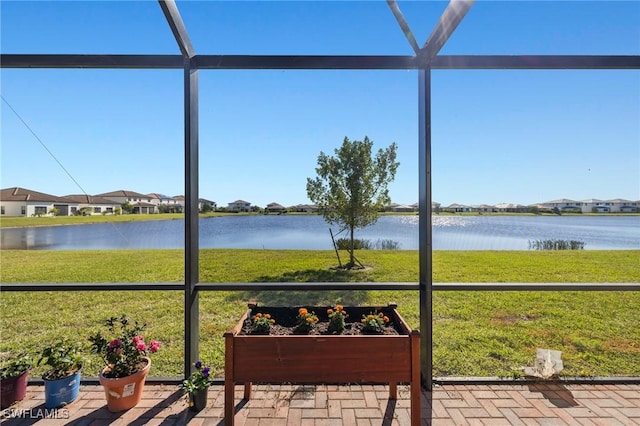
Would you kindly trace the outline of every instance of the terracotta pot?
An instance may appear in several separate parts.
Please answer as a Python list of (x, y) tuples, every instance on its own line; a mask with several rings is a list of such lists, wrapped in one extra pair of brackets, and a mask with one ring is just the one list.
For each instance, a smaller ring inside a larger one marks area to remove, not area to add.
[(20, 375), (0, 380), (0, 408), (3, 409), (7, 408), (15, 402), (20, 401), (25, 397), (26, 393), (28, 376), (30, 370), (27, 370)]
[(99, 376), (99, 382), (103, 385), (107, 402), (107, 407), (110, 412), (120, 412), (134, 407), (140, 402), (144, 388), (145, 379), (150, 370), (151, 364), (151, 360), (147, 357), (143, 357), (147, 362), (146, 366), (143, 370), (139, 371), (132, 375), (121, 378), (108, 378), (103, 376), (105, 369)]
[(193, 411), (200, 411), (206, 407), (207, 403), (207, 399), (208, 389), (204, 389), (193, 393), (189, 393), (189, 409)]

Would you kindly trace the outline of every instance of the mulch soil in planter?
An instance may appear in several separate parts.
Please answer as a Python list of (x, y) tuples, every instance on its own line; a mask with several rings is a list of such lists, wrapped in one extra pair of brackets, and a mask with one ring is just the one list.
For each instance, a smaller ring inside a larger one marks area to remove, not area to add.
[[(312, 307), (308, 306), (290, 307), (264, 307), (259, 306), (251, 308), (251, 311), (244, 323), (240, 334), (248, 335), (257, 333), (252, 333), (252, 319), (257, 313), (268, 314), (277, 322), (271, 326), (270, 335), (292, 335), (296, 334), (311, 335), (337, 335), (338, 333), (328, 331), (329, 320), (327, 310), (334, 308), (329, 306), (323, 307)], [(363, 325), (360, 321), (363, 315), (382, 313), (390, 318), (390, 322), (382, 326), (381, 332), (374, 334), (385, 335), (398, 335), (403, 334), (398, 330), (393, 322), (392, 309), (388, 307), (344, 307), (348, 316), (345, 321), (345, 328), (339, 335), (360, 335), (365, 334), (363, 331)], [(315, 327), (308, 333), (297, 331), (297, 321), (298, 309), (302, 307), (306, 308), (310, 312), (314, 312), (317, 316), (319, 320)]]

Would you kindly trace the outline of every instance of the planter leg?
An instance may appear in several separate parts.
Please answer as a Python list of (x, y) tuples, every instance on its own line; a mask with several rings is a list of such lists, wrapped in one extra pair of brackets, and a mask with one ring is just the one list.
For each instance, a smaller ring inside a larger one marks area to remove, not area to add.
[(394, 383), (389, 383), (389, 399), (396, 400), (397, 398), (397, 383), (393, 382)]
[(246, 382), (244, 385), (244, 398), (245, 400), (249, 400), (251, 396), (252, 386), (252, 382)]
[(224, 417), (224, 422), (225, 426), (234, 426), (235, 407), (234, 394), (235, 382), (225, 380), (225, 394)]
[(421, 422), (421, 379), (420, 356), (420, 333), (414, 330), (410, 335), (411, 347), (411, 362), (412, 366), (410, 387), (411, 397), (410, 411), (411, 413), (411, 422), (412, 426), (420, 426)]
[(234, 392), (235, 388), (233, 363), (234, 353), (234, 347), (233, 343), (234, 339), (234, 333), (229, 331), (224, 334), (225, 340), (225, 364), (224, 371), (225, 369), (224, 391), (225, 395), (224, 410), (224, 420), (225, 426), (234, 426), (235, 404)]
[(416, 384), (415, 382), (410, 385), (411, 389), (411, 398), (410, 407), (411, 413), (411, 424), (415, 426), (420, 426), (421, 422), (421, 388), (419, 380)]

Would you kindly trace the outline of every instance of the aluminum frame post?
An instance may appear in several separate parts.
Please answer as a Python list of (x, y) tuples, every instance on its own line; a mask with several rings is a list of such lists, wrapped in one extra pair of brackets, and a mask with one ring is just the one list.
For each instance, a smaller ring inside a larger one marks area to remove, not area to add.
[(184, 143), (185, 183), (185, 293), (184, 301), (185, 305), (185, 344), (184, 368), (185, 378), (190, 375), (192, 366), (197, 360), (199, 356), (199, 299), (198, 292), (196, 287), (199, 281), (199, 226), (198, 207), (199, 191), (198, 178), (199, 174), (198, 163), (198, 70), (192, 68), (191, 60), (185, 56), (184, 61), (184, 121), (185, 139)]
[(419, 84), (419, 112), (419, 203), (419, 291), (421, 346), (421, 376), (422, 386), (431, 392), (433, 384), (432, 327), (433, 322), (432, 301), (432, 196), (431, 169), (431, 73), (430, 63), (418, 72)]
[(176, 4), (175, 0), (158, 0), (160, 6), (170, 27), (182, 54), (184, 75), (184, 126), (185, 138), (184, 142), (185, 204), (185, 214), (184, 311), (184, 330), (185, 334), (184, 349), (184, 378), (190, 377), (192, 371), (192, 367), (199, 357), (199, 299), (197, 285), (199, 281), (199, 231), (198, 202), (199, 198), (198, 181), (199, 177), (198, 162), (198, 72), (194, 59), (195, 53), (187, 31)]

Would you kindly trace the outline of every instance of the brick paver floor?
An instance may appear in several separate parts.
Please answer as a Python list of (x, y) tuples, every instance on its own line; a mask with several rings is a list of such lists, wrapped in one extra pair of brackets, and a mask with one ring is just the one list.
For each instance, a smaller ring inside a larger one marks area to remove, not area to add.
[[(427, 425), (640, 425), (640, 384), (541, 384), (462, 385), (438, 385), (433, 392), (423, 392), (421, 424)], [(333, 386), (329, 385), (255, 385), (251, 400), (242, 402), (242, 386), (236, 387), (236, 409), (235, 424), (264, 426), (277, 425), (325, 426), (340, 425), (409, 425), (409, 386), (398, 386), (398, 401), (388, 401), (388, 386), (360, 385)], [(210, 388), (207, 408), (198, 413), (190, 412), (178, 386), (174, 385), (146, 384), (143, 399), (139, 405), (123, 413), (110, 413), (106, 408), (102, 387), (98, 385), (82, 385), (79, 398), (64, 409), (45, 410), (43, 388), (37, 384), (29, 386), (26, 398), (12, 407), (2, 411), (2, 423), (8, 425), (189, 425), (223, 425), (223, 386), (214, 385)]]

